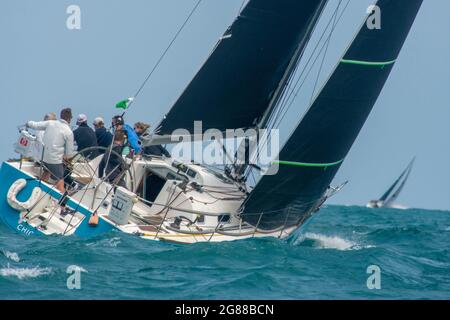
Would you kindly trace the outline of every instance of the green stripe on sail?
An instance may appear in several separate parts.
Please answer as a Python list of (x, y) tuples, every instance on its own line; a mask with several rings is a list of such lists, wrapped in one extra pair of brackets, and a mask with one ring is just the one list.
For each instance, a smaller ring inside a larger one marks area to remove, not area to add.
[(336, 166), (342, 163), (345, 160), (341, 160), (333, 163), (304, 163), (300, 162), (284, 161), (274, 161), (273, 164), (284, 165), (302, 167), (307, 167), (326, 168)]
[(362, 65), (366, 66), (383, 67), (394, 64), (397, 61), (395, 60), (384, 62), (373, 62), (367, 61), (353, 60), (349, 60), (343, 59), (342, 58), (341, 63), (346, 64)]

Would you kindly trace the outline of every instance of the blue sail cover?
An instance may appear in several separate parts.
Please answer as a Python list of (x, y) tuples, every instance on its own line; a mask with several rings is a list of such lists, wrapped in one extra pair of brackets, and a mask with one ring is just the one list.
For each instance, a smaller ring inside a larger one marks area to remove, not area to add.
[(271, 100), (289, 68), (294, 57), (298, 59), (306, 46), (313, 30), (328, 0), (251, 0), (221, 39), (210, 56), (156, 130), (159, 135), (170, 135), (175, 129), (186, 129), (194, 133), (194, 121), (202, 121), (203, 130), (217, 129), (223, 132), (227, 129), (246, 128), (254, 127), (269, 107)]
[(242, 216), (245, 221), (264, 230), (273, 230), (284, 227), (301, 225), (323, 203), (326, 192), (342, 163), (346, 157), (378, 98), (399, 54), (422, 3), (422, 0), (379, 0), (377, 4), (381, 10), (381, 29), (369, 29), (365, 23), (331, 77), (281, 151), (279, 157), (279, 173), (273, 176), (264, 176), (244, 204)]

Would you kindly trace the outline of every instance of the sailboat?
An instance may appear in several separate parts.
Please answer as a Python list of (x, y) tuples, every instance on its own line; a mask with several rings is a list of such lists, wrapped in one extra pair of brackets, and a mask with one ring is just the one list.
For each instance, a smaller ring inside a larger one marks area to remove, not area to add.
[[(26, 236), (47, 235), (90, 237), (115, 230), (150, 240), (183, 243), (216, 242), (264, 237), (287, 238), (301, 228), (317, 213), (328, 198), (342, 188), (330, 186), (376, 102), (392, 70), (422, 4), (422, 0), (379, 0), (376, 4), (381, 13), (382, 28), (369, 27), (367, 16), (352, 42), (278, 154), (271, 162), (266, 173), (254, 185), (248, 182), (249, 171), (259, 170), (257, 166), (237, 162), (223, 168), (213, 168), (196, 162), (182, 162), (163, 155), (130, 159), (123, 156), (125, 186), (118, 186), (98, 176), (99, 157), (90, 161), (86, 150), (72, 158), (70, 176), (78, 186), (68, 194), (61, 194), (50, 184), (40, 179), (43, 168), (40, 156), (29, 149), (41, 150), (30, 133), (23, 129), (17, 148), (22, 157), (18, 160), (4, 162), (0, 172), (0, 218), (9, 227)], [(151, 139), (145, 142), (145, 146), (176, 143), (173, 132), (180, 128), (195, 138), (195, 121), (202, 121), (201, 135), (213, 128), (223, 133), (229, 129), (269, 129), (286, 96), (292, 92), (294, 76), (328, 0), (250, 0), (221, 38), (204, 64), (163, 119)], [(58, 205), (62, 200), (76, 213), (63, 216)], [(97, 216), (99, 221), (95, 226), (88, 224), (91, 216)]]
[(404, 209), (404, 208), (395, 203), (403, 190), (409, 178), (413, 168), (415, 162), (414, 158), (408, 165), (407, 167), (389, 189), (384, 193), (380, 199), (370, 201), (367, 205), (368, 208), (391, 208)]

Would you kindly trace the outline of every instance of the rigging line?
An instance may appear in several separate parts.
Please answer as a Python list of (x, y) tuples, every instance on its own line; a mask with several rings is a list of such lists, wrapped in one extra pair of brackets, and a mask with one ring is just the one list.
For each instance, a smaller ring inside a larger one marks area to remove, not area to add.
[[(305, 65), (305, 67), (297, 79), (295, 85), (290, 88), (290, 92), (285, 94), (278, 109), (278, 111), (273, 114), (269, 123), (271, 128), (276, 128), (284, 119), (288, 111), (289, 111), (299, 92), (303, 86), (324, 49), (333, 34), (335, 29), (341, 20), (351, 0), (348, 0), (339, 17), (336, 22), (336, 18), (339, 12), (340, 6), (343, 0), (340, 0), (338, 5), (329, 21), (309, 58)], [(311, 62), (315, 54), (327, 32), (327, 31), (330, 26), (332, 26), (330, 33), (318, 53), (311, 65)], [(260, 145), (266, 144), (271, 135), (269, 132), (260, 143)], [(310, 67), (304, 78), (303, 82), (298, 86), (308, 66)], [(257, 159), (258, 155), (253, 156)], [(293, 99), (292, 96), (295, 91)], [(334, 19), (334, 24), (332, 24)]]
[[(81, 204), (83, 201), (89, 189), (87, 188), (86, 188), (83, 193), (81, 199), (79, 200), (77, 205), (75, 209), (74, 209), (75, 211), (69, 221), (63, 233), (63, 236), (67, 234), (69, 227), (71, 224), (73, 220), (73, 219), (80, 208)], [(89, 177), (92, 183), (93, 179), (94, 181), (95, 172), (93, 172)], [(86, 159), (85, 159), (86, 161), (88, 160)], [(73, 171), (72, 172), (73, 174)]]
[[(111, 184), (111, 187), (103, 198), (100, 199), (102, 199), (97, 207), (94, 211), (90, 210), (92, 211), (94, 215), (98, 215), (98, 212), (103, 205), (103, 204), (110, 195), (113, 190), (118, 186), (114, 184)], [(117, 179), (120, 181), (123, 178), (127, 171), (128, 170), (125, 170), (117, 177), (121, 179)], [(132, 162), (129, 166), (133, 165), (134, 160), (132, 160)]]
[(321, 64), (319, 69), (318, 72), (312, 92), (309, 104), (312, 104), (314, 99), (315, 94), (320, 77), (320, 75), (322, 72), (327, 54), (328, 52), (331, 41), (331, 38), (334, 32), (337, 25), (336, 22), (338, 16), (338, 12), (343, 0), (340, 0), (338, 6), (337, 5), (337, 10), (334, 16), (334, 18), (333, 27), (327, 40), (326, 41), (326, 46), (325, 51), (323, 55)]
[[(306, 81), (307, 78), (312, 70), (312, 68), (310, 68), (305, 78), (298, 88), (294, 91), (291, 93), (295, 93), (289, 98), (287, 109), (285, 110), (281, 120), (283, 120), (289, 110), (295, 101), (301, 89), (304, 85)], [(330, 38), (332, 34), (342, 18), (351, 0), (348, 0), (348, 1), (340, 16), (332, 30), (331, 29)], [(325, 48), (326, 43), (324, 43), (320, 51), (321, 53)], [(318, 55), (315, 60), (313, 64), (314, 65), (317, 61), (319, 57), (319, 55)], [(280, 122), (279, 120), (278, 125)]]
[[(60, 193), (56, 188), (56, 184), (50, 187), (48, 186), (46, 186), (48, 189), (46, 193), (37, 201), (35, 205), (30, 208), (27, 213), (24, 217), (23, 219), (27, 219), (31, 213), (42, 200), (49, 195), (52, 197), (50, 193), (57, 192), (55, 193)], [(64, 180), (70, 176), (71, 174), (70, 170), (63, 178), (63, 180)], [(62, 194), (62, 197), (58, 200), (61, 201), (64, 196), (64, 194)], [(48, 168), (44, 165), (43, 164), (44, 169), (46, 169)], [(43, 181), (47, 184), (51, 184), (45, 181)], [(40, 183), (41, 185), (42, 181), (42, 179)]]
[[(333, 18), (337, 13), (339, 9), (339, 5), (334, 11), (333, 14), (324, 30), (323, 31), (316, 45), (306, 63), (301, 73), (298, 77), (294, 86), (293, 87), (288, 84), (285, 91), (283, 98), (279, 105), (278, 111), (273, 114), (270, 121), (270, 125), (273, 129), (274, 126), (275, 128), (277, 123), (281, 122), (280, 116), (281, 116), (289, 101), (292, 94), (303, 76), (305, 71), (311, 63), (312, 60), (315, 54), (333, 21)], [(298, 72), (299, 68), (297, 68), (294, 75), (291, 77), (290, 82), (297, 77), (296, 75)], [(323, 49), (323, 48), (319, 51), (318, 56), (320, 55)], [(312, 63), (315, 65), (317, 59)]]
[(225, 216), (226, 215), (222, 215), (222, 217), (221, 217), (219, 222), (218, 220), (218, 223), (214, 231), (211, 235), (208, 241), (209, 242), (211, 242), (212, 239), (219, 229), (219, 227), (220, 227), (223, 220)]
[[(172, 192), (168, 198), (166, 206), (167, 208), (165, 215), (162, 221), (157, 230), (157, 232), (154, 239), (157, 240), (158, 238), (158, 236), (161, 231), (164, 224), (164, 222), (166, 222), (167, 217), (170, 210), (169, 204), (176, 191), (176, 187), (174, 184), (173, 189), (173, 191)], [(162, 211), (161, 212), (162, 214)]]
[[(278, 126), (283, 119), (285, 118), (286, 114), (290, 109), (293, 103), (292, 99), (296, 100), (295, 99), (306, 81), (306, 80), (311, 72), (324, 48), (326, 41), (322, 45), (309, 70), (307, 68), (310, 64), (325, 35), (333, 20), (333, 16), (338, 13), (337, 8), (325, 29), (312, 53), (304, 67), (294, 86), (290, 88), (290, 92), (286, 96), (281, 107), (277, 116), (272, 122), (274, 127)], [(348, 0), (347, 3), (340, 16), (333, 28), (335, 28), (341, 19), (347, 8), (351, 0)], [(299, 85), (301, 80), (304, 75), (304, 81)], [(294, 99), (292, 97), (295, 91)], [(305, 76), (306, 69), (308, 71)], [(333, 33), (333, 30), (329, 31)]]
[[(285, 102), (285, 104), (280, 111), (282, 115), (277, 120), (274, 124), (275, 127), (279, 125), (280, 123), (285, 117), (299, 93), (301, 89), (304, 85), (312, 70), (324, 49), (327, 42), (327, 39), (322, 45), (317, 56), (315, 58), (307, 72), (305, 71), (307, 70), (306, 66), (296, 83), (289, 94)], [(340, 21), (348, 6), (351, 0), (348, 0), (346, 5), (341, 14), (338, 20), (330, 32), (330, 37), (334, 30)], [(313, 57), (315, 52), (320, 44), (321, 39), (314, 51), (313, 55), (311, 55), (310, 59), (307, 64), (310, 62)], [(300, 83), (302, 79), (304, 74), (304, 80)], [(330, 23), (333, 22), (331, 18)], [(326, 32), (322, 35), (323, 37)], [(330, 24), (327, 27), (328, 30), (328, 27)]]
[[(302, 82), (298, 87), (298, 85), (300, 82), (306, 69), (313, 57), (315, 52), (319, 46), (329, 27), (338, 13), (340, 4), (335, 10), (335, 11), (323, 33), (307, 63), (296, 83), (289, 94), (289, 98), (285, 101), (285, 105), (281, 107), (277, 113), (276, 117), (271, 121), (271, 126), (275, 128), (279, 126), (286, 116), (293, 104), (300, 91), (306, 82), (309, 76), (323, 51), (327, 46), (335, 29), (339, 23), (343, 16), (351, 0), (348, 0), (346, 5), (340, 15), (338, 20), (333, 25), (328, 36), (311, 65)], [(270, 131), (266, 136), (264, 140), (259, 144), (262, 145), (266, 144), (271, 135)], [(296, 93), (293, 95), (294, 91)]]
[[(292, 90), (290, 87), (290, 83), (296, 78), (299, 70), (299, 66), (301, 61), (299, 60), (296, 65), (295, 69), (293, 73), (290, 77), (283, 90), (283, 96), (278, 105), (282, 107), (285, 103), (286, 97), (289, 95), (285, 93), (291, 89)], [(308, 61), (305, 66), (305, 68), (308, 66), (311, 60), (323, 38), (331, 23), (331, 18), (317, 43)], [(272, 120), (273, 123), (275, 117), (278, 112), (272, 115), (269, 120), (269, 124)], [(318, 25), (316, 24), (314, 27), (313, 32), (316, 30)], [(323, 16), (324, 12), (322, 11), (320, 18)], [(304, 51), (306, 51), (306, 47), (305, 46)], [(301, 74), (300, 77), (302, 76)]]
[(134, 100), (129, 103), (128, 109), (129, 109), (135, 100), (140, 94), (145, 87), (148, 82), (165, 57), (168, 52), (179, 36), (186, 26), (190, 20), (191, 18), (197, 10), (203, 0), (198, 0), (197, 2), (184, 22), (178, 30), (173, 38), (156, 63), (153, 68), (144, 81), (134, 96)]
[(247, 1), (248, 0), (243, 0), (238, 12), (238, 14), (239, 16), (242, 11)]
[[(173, 203), (177, 200), (184, 191), (182, 190), (180, 190), (178, 194), (177, 194), (175, 198), (173, 198), (175, 194), (176, 190), (176, 188), (179, 186), (175, 184), (174, 187), (174, 189), (171, 195), (170, 196), (167, 200), (166, 205), (164, 205), (162, 210), (156, 213), (155, 215), (161, 215), (165, 209), (166, 208), (171, 208)], [(192, 190), (188, 190), (188, 192), (190, 191)], [(166, 215), (167, 217), (167, 212)]]
[[(74, 209), (74, 213), (70, 219), (63, 234), (64, 235), (65, 235), (72, 230), (76, 228), (75, 227), (69, 228), (70, 227), (72, 222), (75, 215), (79, 210), (88, 190), (92, 190), (90, 188), (86, 188), (83, 193), (75, 208)], [(93, 169), (90, 165), (88, 160), (85, 156), (81, 159), (84, 160), (92, 170), (93, 171), (89, 177), (90, 181), (91, 181), (88, 185), (93, 182), (94, 184), (94, 188), (98, 188), (95, 185), (94, 177), (96, 176), (96, 172), (99, 168), (100, 164), (98, 165), (97, 170), (93, 170)], [(107, 179), (123, 164), (120, 164), (114, 168), (110, 173), (106, 175), (105, 179)], [(77, 193), (82, 191), (83, 190), (79, 190)], [(70, 172), (73, 173), (73, 170)], [(82, 221), (78, 224), (79, 225)]]
[[(83, 201), (86, 194), (89, 189), (85, 189), (81, 198), (78, 202), (76, 208), (74, 209), (75, 211), (68, 223), (64, 232), (63, 231), (63, 235), (65, 235), (70, 231), (74, 229), (74, 227), (73, 227), (69, 229), (70, 226), (76, 213), (79, 212), (79, 209)], [(92, 180), (93, 181), (95, 175), (95, 171), (90, 177)], [(116, 166), (115, 168), (110, 174), (114, 172), (115, 170), (119, 168), (120, 164), (119, 166)], [(80, 221), (79, 225), (81, 223)], [(109, 175), (108, 176), (109, 178)]]
[[(61, 198), (58, 200), (57, 205), (53, 208), (51, 213), (48, 218), (47, 218), (38, 225), (37, 228), (41, 228), (42, 226), (46, 227), (50, 222), (53, 218), (57, 211), (59, 206), (66, 200), (69, 201), (71, 197), (66, 189), (66, 192), (62, 194)], [(49, 195), (52, 190), (57, 186), (55, 185), (35, 204), (34, 208), (48, 195)], [(71, 175), (72, 171), (68, 170), (70, 172), (62, 179), (64, 180)], [(31, 212), (30, 210), (25, 217), (26, 218)], [(51, 202), (53, 198), (54, 197), (50, 195), (51, 199), (50, 200)], [(73, 216), (72, 217), (69, 223), (71, 223), (72, 222)], [(41, 213), (37, 215), (41, 216)], [(60, 191), (55, 190), (58, 192)], [(65, 235), (65, 233), (62, 234)]]
[[(265, 125), (266, 129), (270, 127), (271, 123), (278, 113), (279, 115), (279, 108), (276, 106), (282, 106), (286, 97), (286, 93), (289, 89), (289, 85), (295, 78), (298, 72), (299, 66), (303, 57), (303, 56), (306, 51), (308, 42), (311, 40), (311, 36), (316, 30), (318, 26), (318, 21), (323, 17), (324, 11), (324, 7), (321, 8), (319, 16), (318, 16), (315, 23), (310, 31), (310, 35), (307, 40), (305, 46), (299, 52), (298, 56), (295, 60), (290, 73), (284, 81), (280, 90), (277, 101), (271, 101), (275, 104), (271, 107), (272, 110), (267, 117), (268, 118)], [(253, 153), (252, 158), (254, 159), (259, 157), (259, 152), (258, 150), (256, 157)], [(248, 174), (244, 171), (242, 175), (248, 178)], [(328, 28), (330, 22), (329, 22), (326, 29), (323, 33), (325, 33)], [(265, 121), (261, 120), (260, 125)], [(250, 168), (247, 172), (252, 171)], [(301, 48), (298, 46), (298, 50)], [(300, 41), (299, 46), (300, 46), (301, 42)], [(323, 34), (321, 38), (323, 38)]]
[(250, 170), (251, 174), (250, 172), (253, 182), (253, 186), (255, 186), (257, 184), (257, 180), (255, 176), (255, 174), (253, 170)]
[[(301, 73), (298, 77), (294, 86), (290, 88), (289, 84), (287, 90), (291, 92), (285, 93), (284, 97), (280, 104), (280, 108), (278, 112), (272, 117), (271, 121), (273, 124), (277, 122), (280, 115), (287, 104), (287, 102), (290, 98), (295, 89), (303, 76), (305, 71), (310, 64), (318, 49), (323, 39), (327, 33), (328, 28), (330, 27), (333, 20), (333, 18), (336, 13), (338, 9), (337, 7), (334, 11), (333, 15), (330, 19), (327, 25), (323, 31), (318, 41), (306, 63)], [(296, 78), (296, 75), (294, 75), (291, 80)], [(296, 73), (297, 73), (299, 69), (297, 67)], [(320, 55), (320, 51), (319, 54), (317, 55)], [(312, 63), (315, 64), (315, 62)]]

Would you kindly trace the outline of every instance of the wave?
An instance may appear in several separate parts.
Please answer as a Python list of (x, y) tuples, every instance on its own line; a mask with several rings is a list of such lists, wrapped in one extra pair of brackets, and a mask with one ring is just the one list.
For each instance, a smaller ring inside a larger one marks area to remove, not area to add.
[(14, 252), (6, 251), (2, 251), (3, 255), (8, 259), (14, 262), (20, 262), (20, 258), (18, 254)]
[(30, 278), (35, 278), (51, 274), (52, 270), (51, 268), (42, 268), (38, 267), (30, 268), (16, 268), (12, 267), (8, 264), (6, 268), (4, 268), (0, 269), (0, 276), (5, 277), (15, 277), (19, 279), (20, 280), (22, 280)]
[(407, 225), (409, 226), (404, 226), (386, 227), (375, 229), (368, 233), (369, 236), (374, 236), (379, 238), (383, 238), (385, 237), (390, 238), (404, 236), (409, 236), (407, 237), (413, 236), (417, 237), (419, 235), (425, 236), (429, 232), (422, 226), (415, 226)]
[(299, 243), (306, 241), (313, 241), (312, 246), (316, 248), (323, 249), (332, 249), (341, 251), (360, 250), (369, 248), (373, 248), (375, 246), (363, 246), (353, 241), (348, 240), (337, 236), (328, 236), (320, 234), (310, 233), (306, 233), (303, 238), (299, 239)]
[(100, 240), (100, 241), (89, 243), (87, 245), (88, 247), (92, 246), (93, 247), (108, 247), (115, 248), (119, 246), (122, 242), (122, 239), (118, 237), (113, 237), (115, 238), (109, 238)]
[(390, 206), (389, 209), (402, 210), (408, 210), (411, 208), (401, 205), (398, 204), (394, 204)]

